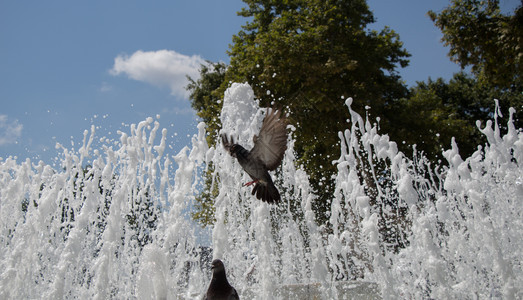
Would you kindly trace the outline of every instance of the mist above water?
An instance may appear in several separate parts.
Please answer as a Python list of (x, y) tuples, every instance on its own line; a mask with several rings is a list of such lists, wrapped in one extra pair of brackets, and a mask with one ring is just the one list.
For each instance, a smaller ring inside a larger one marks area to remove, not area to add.
[[(329, 223), (320, 227), (316, 223), (312, 205), (316, 198), (305, 171), (294, 162), (294, 140), (290, 137), (282, 165), (272, 176), (282, 195), (282, 204), (270, 205), (257, 200), (243, 184), (251, 179), (220, 145), (208, 148), (205, 137), (205, 124), (200, 123), (190, 146), (184, 148), (175, 156), (165, 154), (168, 133), (152, 117), (130, 127), (129, 132), (119, 132), (120, 140), (92, 148), (96, 131), (86, 131), (83, 146), (75, 150), (64, 148), (57, 168), (28, 160), (19, 162), (11, 158), (0, 159), (0, 299), (60, 298), (106, 299), (114, 298), (137, 299), (192, 299), (205, 291), (210, 279), (208, 249), (202, 246), (198, 225), (191, 219), (196, 197), (200, 197), (205, 184), (204, 171), (212, 174), (215, 214), (209, 242), (213, 257), (224, 260), (229, 280), (241, 295), (254, 294), (256, 299), (278, 299), (281, 285), (318, 283), (324, 299), (341, 298), (335, 282), (355, 280), (376, 282), (384, 298), (413, 298), (458, 299), (495, 298), (513, 299), (522, 297), (523, 269), (521, 251), (523, 245), (523, 133), (514, 126), (510, 115), (505, 135), (500, 133), (499, 114), (478, 128), (489, 141), (468, 158), (462, 158), (454, 141), (443, 154), (446, 160), (439, 166), (432, 165), (419, 153), (411, 160), (397, 150), (397, 146), (371, 122), (350, 109), (351, 99), (346, 99), (344, 108), (352, 115), (346, 131), (340, 133), (340, 157), (335, 163), (338, 170)], [(221, 116), (222, 130), (247, 148), (252, 147), (252, 136), (258, 132), (266, 110), (259, 106), (248, 84), (233, 84), (226, 92)]]

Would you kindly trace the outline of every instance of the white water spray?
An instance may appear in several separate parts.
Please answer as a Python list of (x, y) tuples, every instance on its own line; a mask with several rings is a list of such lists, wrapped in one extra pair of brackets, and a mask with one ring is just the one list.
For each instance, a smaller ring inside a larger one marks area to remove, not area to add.
[[(203, 184), (202, 173), (212, 166), (213, 183), (218, 193), (215, 199), (215, 221), (211, 239), (212, 255), (225, 261), (229, 279), (244, 299), (298, 299), (299, 295), (286, 292), (281, 286), (314, 285), (323, 299), (342, 299), (345, 294), (339, 283), (355, 280), (376, 282), (383, 298), (495, 298), (514, 299), (522, 297), (523, 270), (521, 252), (523, 244), (523, 134), (512, 125), (512, 109), (507, 134), (501, 136), (497, 117), (480, 129), (489, 143), (468, 158), (461, 158), (456, 143), (443, 154), (448, 163), (440, 167), (431, 165), (421, 156), (411, 160), (398, 151), (396, 144), (377, 132), (377, 127), (350, 110), (350, 98), (346, 103), (351, 113), (351, 127), (340, 134), (341, 150), (328, 230), (316, 225), (312, 204), (316, 199), (304, 170), (295, 164), (294, 141), (289, 139), (282, 166), (275, 174), (275, 182), (283, 197), (278, 206), (265, 204), (251, 196), (251, 188), (242, 186), (249, 178), (234, 159), (219, 145), (209, 149), (205, 140), (204, 124), (200, 124), (191, 145), (172, 157), (166, 156), (167, 133), (162, 129), (159, 144), (154, 144), (161, 125), (151, 118), (131, 127), (129, 133), (119, 132), (120, 140), (116, 145), (108, 143), (93, 150), (94, 128), (84, 134), (83, 146), (77, 151), (62, 148), (60, 169), (30, 161), (18, 162), (11, 158), (0, 161), (0, 299), (62, 298), (105, 299), (192, 299), (206, 290), (210, 277), (207, 253), (198, 240), (190, 212)], [(221, 118), (222, 130), (247, 148), (252, 147), (252, 136), (258, 132), (266, 110), (259, 108), (250, 87), (245, 84), (234, 84), (226, 91)]]

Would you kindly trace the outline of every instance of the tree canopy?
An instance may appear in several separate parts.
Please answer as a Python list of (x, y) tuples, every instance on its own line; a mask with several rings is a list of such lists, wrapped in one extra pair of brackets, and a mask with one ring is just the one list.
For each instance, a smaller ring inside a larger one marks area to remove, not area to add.
[(223, 63), (217, 63), (207, 62), (207, 64), (200, 67), (200, 78), (196, 80), (188, 77), (189, 83), (186, 88), (190, 91), (191, 106), (196, 110), (198, 116), (206, 123), (207, 127), (206, 129), (209, 134), (207, 140), (208, 144), (212, 145), (216, 139), (216, 134), (220, 127), (218, 119), (221, 109), (221, 100), (223, 97), (223, 92), (219, 89), (224, 82), (225, 78), (226, 65)]
[(429, 12), (429, 16), (444, 35), (442, 40), (446, 46), (450, 47), (449, 55), (451, 59), (462, 67), (470, 66), (480, 81), (502, 88), (517, 90), (523, 87), (521, 74), (523, 74), (523, 6), (519, 5), (513, 16), (501, 14), (499, 7), (499, 0), (452, 0), (451, 5), (438, 14), (432, 11)]
[[(509, 107), (520, 107), (523, 103), (523, 94), (517, 92), (507, 91), (503, 92), (491, 85), (485, 84), (468, 74), (461, 72), (456, 74), (447, 82), (441, 78), (420, 82), (410, 90), (410, 96), (402, 99), (396, 103), (395, 114), (391, 119), (393, 125), (391, 135), (397, 138), (397, 142), (407, 145), (416, 145), (417, 151), (423, 151), (426, 156), (435, 161), (441, 158), (442, 149), (448, 149), (454, 136), (460, 148), (460, 154), (465, 157), (471, 154), (476, 150), (478, 145), (482, 145), (487, 141), (476, 127), (476, 120), (484, 121), (492, 119), (495, 108), (494, 99), (498, 99), (504, 116), (508, 116)], [(515, 115), (515, 125), (522, 128), (523, 113), (520, 108)]]
[[(506, 112), (510, 106), (517, 108), (516, 126), (521, 127), (523, 100), (521, 80), (521, 6), (512, 17), (499, 13), (498, 1), (452, 0), (451, 5), (439, 14), (428, 12), (431, 18), (444, 34), (443, 42), (451, 48), (450, 57), (463, 67), (472, 66), (472, 74), (458, 73), (447, 83), (442, 79), (421, 81), (409, 91), (396, 71), (400, 68), (407, 66), (409, 54), (395, 32), (387, 27), (379, 31), (367, 29), (375, 19), (365, 0), (344, 1), (340, 0), (244, 0), (247, 6), (238, 13), (249, 20), (235, 36), (229, 50), (230, 64), (210, 63), (202, 67), (199, 80), (191, 80), (188, 89), (191, 93), (192, 105), (207, 124), (210, 145), (214, 144), (220, 125), (219, 116), (224, 92), (231, 82), (249, 82), (262, 106), (283, 108), (289, 115), (289, 119), (295, 127), (295, 153), (299, 164), (303, 165), (318, 196), (315, 209), (319, 223), (327, 219), (333, 192), (333, 175), (336, 171), (332, 161), (339, 157), (338, 132), (347, 128), (348, 111), (344, 106), (344, 98), (353, 97), (353, 110), (372, 119), (379, 117), (381, 130), (397, 142), (400, 150), (409, 155), (413, 144), (430, 159), (436, 161), (441, 158), (441, 150), (449, 147), (451, 138), (456, 137), (463, 155), (470, 155), (484, 140), (475, 126), (476, 120), (486, 120), (492, 117), (495, 98), (500, 100), (502, 109)], [(204, 224), (212, 224), (212, 199), (214, 192), (208, 180), (206, 190), (198, 200), (196, 218)], [(365, 166), (360, 166), (362, 176), (365, 181)]]
[[(275, 106), (284, 108), (290, 115), (289, 119), (296, 128), (296, 153), (300, 163), (304, 165), (320, 198), (317, 202), (319, 211), (327, 212), (335, 168), (331, 162), (339, 157), (338, 131), (345, 129), (350, 116), (344, 105), (344, 97), (354, 97), (353, 109), (365, 115), (365, 107), (371, 107), (373, 116), (384, 118), (385, 108), (409, 92), (397, 73), (397, 68), (407, 66), (409, 56), (394, 30), (385, 28), (379, 32), (367, 29), (367, 25), (375, 21), (366, 1), (308, 0), (278, 1), (244, 0), (247, 5), (239, 14), (249, 19), (240, 32), (233, 37), (233, 42), (228, 53), (231, 59), (221, 86), (213, 93), (222, 95), (230, 82), (248, 82), (252, 87), (262, 106)], [(199, 85), (193, 81), (189, 88), (195, 96), (193, 105), (199, 106), (199, 101)], [(202, 76), (208, 76), (208, 69), (203, 69)], [(210, 108), (196, 108), (203, 112)], [(211, 124), (211, 131), (218, 127)]]

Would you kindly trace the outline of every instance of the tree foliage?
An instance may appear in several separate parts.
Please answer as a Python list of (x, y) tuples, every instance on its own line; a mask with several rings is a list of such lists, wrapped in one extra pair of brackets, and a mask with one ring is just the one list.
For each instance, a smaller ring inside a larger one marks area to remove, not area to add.
[[(470, 66), (474, 77), (458, 74), (446, 85), (440, 78), (435, 82), (421, 83), (413, 92), (410, 105), (414, 105), (417, 100), (424, 100), (429, 104), (434, 95), (447, 112), (448, 118), (427, 117), (429, 123), (438, 120), (444, 120), (448, 126), (436, 126), (449, 131), (440, 135), (439, 139), (444, 145), (448, 145), (451, 137), (455, 136), (464, 155), (470, 154), (477, 145), (485, 142), (478, 133), (474, 125), (476, 120), (485, 120), (493, 118), (494, 106), (494, 99), (499, 99), (504, 116), (508, 116), (508, 107), (514, 107), (517, 111), (515, 118), (515, 124), (518, 128), (522, 128), (523, 114), (523, 83), (521, 75), (523, 71), (523, 5), (515, 9), (514, 15), (505, 15), (500, 12), (498, 0), (452, 0), (451, 5), (439, 13), (430, 11), (429, 15), (435, 24), (442, 31), (444, 44), (450, 47), (449, 57), (463, 68)], [(420, 93), (430, 94), (424, 98)], [(429, 113), (431, 105), (423, 114)]]
[(296, 131), (297, 140), (295, 146), (299, 160), (305, 167), (320, 198), (318, 211), (328, 211), (329, 198), (332, 193), (332, 179), (335, 169), (331, 162), (339, 155), (337, 132), (346, 128), (349, 117), (347, 109), (340, 109), (344, 104), (343, 96), (355, 98), (353, 109), (361, 113), (365, 113), (365, 107), (370, 106), (375, 116), (382, 115), (387, 105), (406, 95), (407, 90), (396, 73), (396, 68), (406, 66), (408, 54), (394, 31), (386, 28), (379, 32), (366, 29), (367, 25), (375, 20), (365, 1), (361, 0), (350, 1), (320, 0), (271, 1), (244, 0), (247, 6), (238, 14), (251, 19), (234, 38), (229, 53), (231, 58), (230, 67), (226, 73), (225, 85), (232, 81), (247, 82), (253, 87), (255, 94), (261, 101), (262, 106), (274, 105), (287, 108)]
[(517, 90), (523, 87), (521, 74), (523, 74), (523, 6), (520, 5), (512, 16), (504, 15), (499, 10), (499, 0), (452, 0), (451, 5), (438, 14), (432, 11), (429, 12), (429, 16), (442, 31), (444, 35), (442, 41), (450, 48), (449, 55), (451, 59), (462, 67), (470, 66), (480, 81), (502, 88)]
[[(417, 86), (413, 87), (410, 92), (410, 96), (396, 103), (395, 114), (391, 120), (394, 124), (391, 135), (398, 137), (397, 142), (402, 142), (406, 145), (416, 145), (417, 150), (421, 150), (434, 161), (441, 158), (442, 149), (446, 149), (450, 147), (452, 137), (456, 138), (462, 156), (466, 157), (476, 150), (478, 145), (484, 144), (486, 140), (476, 127), (476, 120), (484, 121), (492, 119), (495, 108), (494, 99), (498, 99), (504, 116), (508, 116), (509, 107), (519, 108), (523, 103), (523, 94), (509, 91), (501, 91), (497, 88), (488, 85), (465, 73), (456, 73), (448, 83), (441, 79), (418, 82)], [(522, 128), (523, 113), (520, 108), (515, 116), (515, 125)]]
[(209, 145), (213, 145), (216, 138), (217, 131), (221, 128), (218, 118), (221, 111), (221, 100), (223, 97), (223, 91), (220, 89), (225, 79), (226, 64), (222, 63), (217, 63), (207, 62), (207, 64), (201, 65), (200, 72), (200, 78), (196, 80), (188, 77), (189, 83), (186, 88), (190, 93), (191, 105), (196, 111), (198, 116), (206, 123), (208, 132), (207, 141)]
[[(441, 150), (448, 148), (452, 137), (458, 141), (462, 155), (471, 154), (484, 140), (475, 126), (476, 120), (490, 120), (494, 111), (494, 98), (498, 99), (506, 115), (509, 107), (517, 108), (516, 126), (521, 127), (523, 98), (521, 80), (521, 7), (514, 16), (500, 15), (497, 1), (452, 0), (452, 5), (438, 14), (429, 11), (430, 16), (443, 31), (445, 43), (451, 47), (450, 57), (463, 67), (472, 66), (473, 76), (458, 72), (448, 83), (441, 79), (424, 81), (407, 91), (396, 70), (407, 65), (409, 56), (396, 33), (387, 27), (378, 32), (366, 27), (375, 20), (365, 0), (344, 1), (338, 0), (244, 0), (247, 6), (238, 14), (249, 19), (242, 30), (235, 35), (229, 51), (230, 65), (210, 63), (202, 67), (200, 79), (190, 81), (188, 88), (191, 93), (192, 105), (207, 124), (210, 144), (214, 144), (220, 125), (219, 116), (224, 92), (231, 82), (249, 82), (262, 106), (275, 106), (285, 108), (294, 127), (296, 156), (309, 175), (311, 183), (319, 197), (315, 209), (321, 223), (326, 219), (333, 191), (333, 175), (336, 170), (331, 162), (339, 157), (338, 132), (347, 128), (348, 112), (344, 107), (344, 97), (354, 97), (352, 108), (362, 115), (367, 114), (370, 119), (380, 117), (380, 129), (397, 142), (400, 150), (409, 155), (413, 144), (433, 161), (441, 158)], [(208, 179), (207, 189), (198, 200), (198, 212), (193, 216), (205, 224), (213, 223), (212, 199), (214, 192)], [(365, 174), (366, 166), (360, 166), (360, 173)], [(368, 184), (369, 193), (372, 197), (372, 186)]]
[[(189, 83), (186, 88), (190, 93), (190, 97), (192, 106), (196, 111), (198, 116), (206, 123), (207, 139), (208, 145), (215, 145), (218, 132), (221, 126), (219, 119), (222, 105), (223, 91), (221, 88), (225, 79), (225, 74), (227, 67), (224, 63), (218, 63), (208, 62), (200, 67), (200, 78), (196, 80), (188, 77)], [(196, 197), (195, 210), (192, 214), (193, 219), (197, 220), (203, 227), (214, 223), (214, 211), (213, 200), (217, 195), (216, 186), (212, 186), (213, 180), (212, 181), (213, 166), (210, 165), (204, 175), (205, 181), (202, 193)]]

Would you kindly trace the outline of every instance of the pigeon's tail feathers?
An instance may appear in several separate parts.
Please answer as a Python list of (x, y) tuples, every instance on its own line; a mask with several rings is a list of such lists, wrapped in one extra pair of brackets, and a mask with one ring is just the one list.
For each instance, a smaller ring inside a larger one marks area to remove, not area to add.
[(256, 198), (261, 200), (270, 204), (277, 203), (281, 200), (281, 198), (279, 192), (272, 182), (268, 183), (257, 182), (254, 187), (252, 191), (252, 195), (256, 195)]

